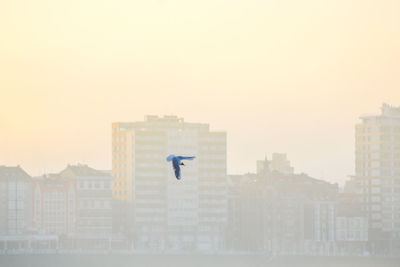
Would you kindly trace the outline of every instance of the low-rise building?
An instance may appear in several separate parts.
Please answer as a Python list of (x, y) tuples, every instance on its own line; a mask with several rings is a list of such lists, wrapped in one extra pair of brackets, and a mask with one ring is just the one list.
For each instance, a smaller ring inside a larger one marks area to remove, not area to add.
[[(332, 255), (335, 250), (335, 208), (339, 186), (321, 180), (315, 179), (304, 174), (295, 174), (283, 173), (267, 168), (258, 169), (258, 174), (233, 175), (229, 176), (229, 200), (227, 245), (229, 250), (254, 251), (260, 250), (275, 254), (317, 254)], [(259, 161), (258, 167), (262, 166)]]
[(76, 182), (76, 197), (77, 201), (76, 210), (77, 215), (76, 220), (76, 233), (81, 234), (107, 235), (112, 233), (112, 197), (111, 184), (113, 177), (107, 172), (94, 169), (82, 164), (76, 165), (67, 165), (69, 166), (58, 174), (61, 179), (67, 179)]
[(32, 217), (31, 213), (32, 213), (31, 177), (19, 166), (14, 167), (0, 166), (0, 235), (13, 235), (22, 234), (28, 230), (31, 226)]
[(368, 217), (362, 210), (360, 205), (357, 200), (357, 195), (353, 193), (341, 193), (339, 196), (336, 212), (336, 240), (338, 249), (340, 254), (361, 254), (368, 250), (367, 246), (368, 238)]
[(45, 175), (41, 177), (34, 178), (32, 189), (33, 193), (33, 225), (40, 233), (61, 235), (65, 238), (91, 240), (87, 241), (83, 241), (90, 243), (94, 236), (104, 236), (106, 240), (112, 232), (112, 198), (111, 183), (113, 178), (109, 172), (96, 170), (86, 165), (79, 164), (77, 165), (68, 165), (62, 172), (55, 174)]
[(57, 234), (57, 235), (74, 233), (76, 231), (77, 221), (77, 195), (76, 182), (75, 180), (63, 178), (56, 174), (51, 174), (33, 178), (32, 190), (33, 194), (33, 227), (47, 234)]

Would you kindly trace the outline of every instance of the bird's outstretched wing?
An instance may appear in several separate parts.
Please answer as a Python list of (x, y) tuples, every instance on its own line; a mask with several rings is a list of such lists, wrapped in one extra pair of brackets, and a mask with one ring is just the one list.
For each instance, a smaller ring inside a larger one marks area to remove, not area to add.
[(171, 155), (173, 154), (169, 155), (166, 159), (168, 162), (172, 161), (175, 156), (176, 155)]
[(193, 156), (189, 157), (181, 156), (177, 156), (177, 158), (179, 161), (184, 160), (192, 160), (196, 157)]

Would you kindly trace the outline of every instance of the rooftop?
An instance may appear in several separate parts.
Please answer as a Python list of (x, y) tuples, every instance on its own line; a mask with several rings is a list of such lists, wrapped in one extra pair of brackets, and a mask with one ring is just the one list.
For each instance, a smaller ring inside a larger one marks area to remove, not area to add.
[(1, 165), (3, 166), (0, 166), (0, 179), (6, 179), (10, 178), (17, 179), (21, 179), (30, 180), (31, 178), (19, 165), (14, 167), (5, 166)]
[(79, 163), (76, 165), (67, 165), (67, 167), (62, 171), (58, 174), (62, 177), (68, 177), (72, 176), (76, 177), (91, 176), (111, 176), (108, 171), (98, 170), (94, 169), (85, 164), (81, 164)]

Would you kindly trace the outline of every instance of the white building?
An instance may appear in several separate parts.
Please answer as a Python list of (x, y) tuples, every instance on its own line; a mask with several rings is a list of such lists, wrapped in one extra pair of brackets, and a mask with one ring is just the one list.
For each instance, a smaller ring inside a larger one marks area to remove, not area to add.
[(380, 115), (366, 115), (360, 117), (361, 123), (357, 124), (355, 136), (356, 140), (355, 153), (356, 159), (355, 176), (350, 183), (359, 196), (359, 200), (363, 205), (363, 209), (368, 215), (370, 230), (371, 228), (371, 239), (395, 239), (400, 240), (400, 107), (393, 107), (383, 103)]
[[(181, 118), (174, 116), (147, 116), (143, 122), (113, 124), (113, 173), (116, 178), (113, 185), (114, 198), (133, 202), (135, 208), (134, 221), (134, 230), (136, 238), (136, 247), (140, 248), (171, 249), (216, 249), (223, 246), (222, 236), (226, 220), (227, 205), (226, 194), (226, 132), (210, 132), (208, 124), (194, 123), (187, 123)], [(182, 169), (182, 181), (175, 178), (171, 163), (165, 160), (169, 154), (188, 156), (196, 156), (195, 160), (186, 162)]]

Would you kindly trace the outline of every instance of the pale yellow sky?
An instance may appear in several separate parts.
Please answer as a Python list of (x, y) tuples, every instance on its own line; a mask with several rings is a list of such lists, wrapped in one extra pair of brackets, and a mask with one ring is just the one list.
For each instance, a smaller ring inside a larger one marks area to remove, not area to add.
[(287, 152), (297, 172), (307, 172), (315, 177), (341, 182), (353, 172), (354, 126), (360, 113), (378, 112), (382, 102), (400, 106), (400, 1), (325, 1), (211, 0), (83, 1), (32, 1), (2, 0), (0, 7), (0, 164), (11, 165), (19, 164), (32, 175), (61, 170), (68, 163), (85, 162), (97, 168), (111, 168), (111, 122), (142, 120), (145, 114), (174, 114), (185, 117), (187, 121), (211, 123), (212, 129), (228, 131), (228, 169), (231, 174), (255, 170), (255, 160), (273, 152)]

